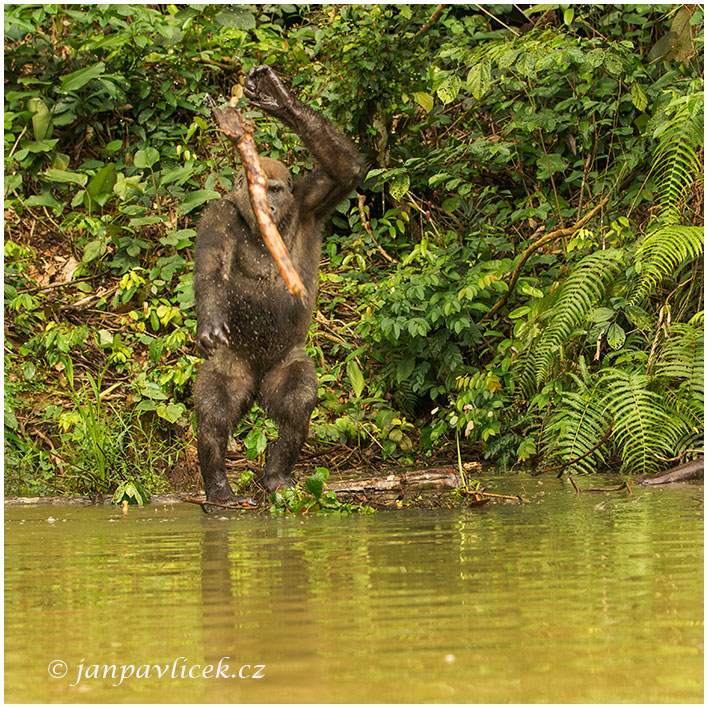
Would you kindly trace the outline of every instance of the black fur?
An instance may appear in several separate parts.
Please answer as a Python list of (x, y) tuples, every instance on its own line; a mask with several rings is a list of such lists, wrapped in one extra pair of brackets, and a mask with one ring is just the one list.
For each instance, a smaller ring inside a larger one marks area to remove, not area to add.
[(200, 220), (195, 251), (194, 283), (197, 315), (197, 342), (207, 357), (198, 374), (193, 392), (197, 416), (199, 461), (208, 501), (223, 502), (235, 499), (226, 477), (224, 459), (227, 442), (236, 425), (256, 400), (279, 425), (279, 437), (267, 448), (263, 484), (268, 492), (291, 483), (291, 474), (308, 432), (309, 420), (318, 395), (314, 363), (306, 356), (304, 345), (315, 302), (323, 220), (357, 185), (365, 173), (364, 163), (353, 145), (328, 122), (289, 93), (269, 66), (258, 66), (248, 74), (244, 91), (253, 104), (274, 116), (298, 133), (318, 165), (292, 186), (288, 169), (276, 160), (262, 159), (269, 186), (269, 205), (294, 264), (307, 290), (303, 301), (293, 298), (289, 293), (256, 225), (242, 174), (237, 181), (234, 191), (208, 208)]

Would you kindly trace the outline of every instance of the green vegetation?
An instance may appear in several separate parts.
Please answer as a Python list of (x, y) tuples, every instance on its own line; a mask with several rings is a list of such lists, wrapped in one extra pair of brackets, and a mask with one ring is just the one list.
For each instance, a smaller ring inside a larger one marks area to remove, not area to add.
[[(191, 253), (201, 208), (230, 188), (239, 165), (210, 120), (204, 97), (239, 95), (239, 81), (255, 64), (271, 63), (299, 94), (354, 137), (371, 164), (367, 180), (326, 224), (319, 300), (307, 347), (319, 367), (320, 392), (307, 450), (329, 453), (328, 468), (447, 458), (483, 458), (502, 467), (566, 467), (576, 473), (618, 468), (629, 477), (662, 469), (703, 450), (703, 7), (691, 5), (543, 5), (522, 13), (508, 5), (395, 6), (39, 5), (5, 6), (5, 493), (118, 492), (125, 498), (196, 483), (190, 387), (196, 371)], [(309, 167), (305, 148), (275, 120), (247, 111), (256, 121), (260, 150), (286, 160), (298, 172)], [(258, 462), (276, 429), (256, 408), (239, 429), (240, 451)]]
[(301, 487), (298, 482), (294, 488), (284, 488), (271, 495), (272, 504), (270, 508), (270, 513), (276, 515), (292, 514), (301, 515), (312, 513), (319, 514), (339, 514), (370, 513), (374, 512), (373, 508), (359, 504), (342, 502), (338, 500), (335, 493), (326, 489), (326, 484), (329, 477), (329, 472), (326, 468), (318, 467), (313, 475), (309, 476)]

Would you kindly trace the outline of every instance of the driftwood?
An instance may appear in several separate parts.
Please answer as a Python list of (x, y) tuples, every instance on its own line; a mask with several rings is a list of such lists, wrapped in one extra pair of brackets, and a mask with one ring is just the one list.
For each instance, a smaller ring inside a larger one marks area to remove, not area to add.
[(410, 491), (435, 490), (441, 491), (450, 490), (461, 487), (463, 483), (455, 468), (444, 467), (424, 470), (411, 471), (374, 478), (358, 480), (328, 481), (327, 485), (328, 489), (337, 493), (371, 493), (395, 491), (406, 489)]
[(635, 481), (636, 484), (649, 485), (661, 485), (670, 483), (681, 482), (698, 479), (703, 479), (704, 475), (704, 456), (677, 466), (658, 475), (652, 476), (644, 476)]
[(243, 497), (239, 498), (233, 503), (229, 504), (213, 502), (208, 502), (204, 496), (195, 498), (191, 497), (185, 497), (182, 501), (189, 503), (200, 505), (205, 513), (210, 512), (214, 508), (230, 510), (251, 509), (259, 509), (259, 504), (251, 497)]
[(328, 481), (327, 488), (339, 495), (359, 495), (375, 499), (383, 494), (394, 493), (410, 495), (426, 491), (443, 492), (457, 490), (467, 497), (469, 505), (478, 505), (483, 504), (491, 499), (503, 499), (526, 503), (526, 498), (516, 495), (506, 495), (486, 492), (484, 489), (474, 490), (465, 487), (465, 483), (454, 466), (408, 471), (375, 478), (356, 480)]
[(267, 180), (260, 163), (251, 126), (233, 105), (221, 107), (213, 106), (212, 111), (221, 131), (230, 138), (234, 140), (241, 156), (248, 185), (250, 200), (265, 243), (276, 263), (290, 293), (302, 299), (305, 295), (305, 288), (299, 275), (294, 266), (276, 225), (273, 220), (268, 203), (267, 194)]

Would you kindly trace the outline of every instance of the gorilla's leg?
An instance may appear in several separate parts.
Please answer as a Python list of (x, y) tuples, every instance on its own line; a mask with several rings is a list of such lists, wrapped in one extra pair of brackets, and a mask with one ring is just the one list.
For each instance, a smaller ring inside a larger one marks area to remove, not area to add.
[(259, 402), (269, 417), (276, 421), (279, 426), (279, 435), (277, 440), (269, 444), (266, 453), (263, 484), (267, 492), (272, 492), (280, 487), (292, 485), (291, 473), (308, 433), (310, 417), (317, 401), (317, 381), (314, 364), (302, 348), (294, 348), (283, 361), (268, 372), (263, 378), (258, 395)]
[(226, 477), (225, 458), (227, 442), (234, 428), (253, 403), (255, 392), (254, 378), (247, 365), (230, 350), (222, 346), (208, 359), (204, 362), (196, 378), (193, 395), (197, 417), (198, 455), (201, 473), (205, 484), (206, 500), (216, 502), (230, 502), (236, 499)]

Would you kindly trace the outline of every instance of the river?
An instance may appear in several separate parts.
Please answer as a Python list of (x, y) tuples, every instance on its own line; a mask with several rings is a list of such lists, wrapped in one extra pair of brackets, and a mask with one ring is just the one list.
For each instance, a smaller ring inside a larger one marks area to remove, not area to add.
[(669, 489), (633, 489), (633, 493), (575, 493), (560, 480), (510, 476), (494, 479), (493, 491), (526, 495), (529, 503), (497, 502), (475, 509), (401, 510), (346, 517), (282, 518), (251, 512), (206, 516), (198, 506), (183, 504), (131, 508), (126, 516), (111, 506), (5, 506), (5, 702), (602, 702), (703, 702), (703, 486), (686, 484)]

